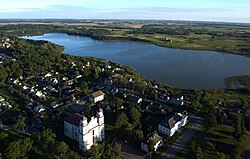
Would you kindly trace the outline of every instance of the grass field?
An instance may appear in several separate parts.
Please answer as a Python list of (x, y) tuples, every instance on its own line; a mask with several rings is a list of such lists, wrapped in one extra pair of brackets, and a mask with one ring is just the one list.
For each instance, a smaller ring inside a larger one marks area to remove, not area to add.
[[(196, 135), (194, 139), (196, 142), (202, 149), (203, 154), (205, 159), (216, 158), (218, 158), (219, 154), (220, 153), (224, 153), (226, 159), (230, 159), (230, 156), (232, 152), (236, 140), (233, 136), (233, 128), (229, 126), (219, 125), (218, 125), (209, 130), (207, 134), (207, 136), (206, 134), (207, 139), (205, 138), (203, 133), (198, 133), (200, 134)], [(182, 159), (191, 158), (191, 142), (190, 142), (185, 146), (184, 146), (182, 150), (175, 156), (175, 159)]]

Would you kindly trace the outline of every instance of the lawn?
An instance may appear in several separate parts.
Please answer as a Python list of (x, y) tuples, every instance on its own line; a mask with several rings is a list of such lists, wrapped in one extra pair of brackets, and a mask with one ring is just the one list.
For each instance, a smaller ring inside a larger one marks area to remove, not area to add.
[[(235, 143), (235, 139), (233, 136), (233, 128), (229, 126), (219, 125), (217, 125), (207, 132), (207, 138), (209, 141), (209, 142), (205, 139), (203, 133), (198, 133), (194, 138), (194, 139), (196, 142), (202, 149), (204, 156), (204, 158), (218, 158), (218, 154), (216, 153), (224, 153), (226, 159), (229, 159), (233, 149)], [(182, 149), (175, 157), (175, 159), (182, 159), (191, 158), (191, 142), (193, 141), (191, 141), (186, 145), (182, 148)], [(211, 142), (214, 147), (214, 148), (208, 143)]]
[(105, 114), (105, 134), (108, 136), (112, 135), (115, 128), (114, 126), (115, 122), (115, 118), (116, 117), (112, 116), (112, 114)]

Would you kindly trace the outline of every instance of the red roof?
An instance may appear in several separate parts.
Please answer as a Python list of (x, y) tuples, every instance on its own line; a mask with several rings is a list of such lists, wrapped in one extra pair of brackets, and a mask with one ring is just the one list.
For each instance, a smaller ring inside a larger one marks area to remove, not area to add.
[(102, 95), (103, 95), (105, 94), (101, 91), (98, 91), (93, 93), (90, 95), (94, 98), (98, 97)]
[(65, 118), (65, 121), (76, 126), (79, 126), (80, 119), (81, 120), (84, 118), (86, 118), (81, 115), (77, 113), (74, 114), (73, 114)]

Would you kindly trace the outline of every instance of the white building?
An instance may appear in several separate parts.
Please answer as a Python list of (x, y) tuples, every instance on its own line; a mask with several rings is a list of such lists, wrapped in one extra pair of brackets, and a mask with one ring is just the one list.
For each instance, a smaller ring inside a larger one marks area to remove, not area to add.
[(89, 122), (86, 117), (81, 115), (77, 113), (69, 116), (65, 119), (64, 124), (64, 135), (74, 140), (78, 141), (79, 145), (79, 149), (83, 151), (90, 150), (91, 146), (100, 141), (103, 141), (105, 137), (104, 130), (104, 117), (102, 109), (99, 109), (96, 114), (96, 117), (92, 117)]
[(161, 137), (156, 133), (154, 134), (150, 134), (146, 137), (148, 138), (143, 139), (141, 143), (141, 149), (146, 152), (147, 152), (151, 151), (149, 149), (149, 144), (153, 144), (153, 146), (152, 150), (155, 151), (161, 146), (162, 146), (162, 137)]
[(188, 118), (188, 114), (185, 110), (183, 113), (177, 113), (173, 116), (165, 120), (164, 120), (159, 124), (158, 125), (158, 131), (170, 137), (174, 135), (175, 132), (179, 130), (179, 129), (187, 124)]
[(99, 102), (97, 101), (102, 101), (104, 99), (104, 95), (105, 95), (102, 91), (98, 91), (93, 93), (89, 96), (89, 100), (94, 103)]

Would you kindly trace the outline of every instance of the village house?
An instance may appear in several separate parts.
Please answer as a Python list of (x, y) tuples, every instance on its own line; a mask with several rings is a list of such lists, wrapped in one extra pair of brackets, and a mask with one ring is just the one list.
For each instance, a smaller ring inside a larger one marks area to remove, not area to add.
[(160, 136), (156, 133), (152, 133), (154, 134), (148, 134), (147, 137), (142, 140), (141, 145), (141, 149), (146, 152), (149, 152), (150, 150), (150, 145), (152, 146), (152, 150), (150, 151), (155, 151), (161, 146), (162, 146), (163, 141), (161, 136), (160, 138)]
[(103, 110), (99, 108), (96, 114), (96, 117), (92, 117), (89, 122), (85, 116), (84, 116), (77, 113), (71, 115), (67, 117), (64, 121), (64, 135), (74, 140), (78, 141), (80, 150), (85, 151), (90, 149), (92, 145), (96, 144), (97, 142), (102, 141), (105, 139), (104, 128), (104, 119)]
[(180, 106), (184, 105), (184, 100), (183, 102), (184, 98), (185, 97), (181, 96), (179, 97), (174, 97), (170, 100), (171, 104), (175, 105)]
[(98, 91), (93, 93), (89, 96), (89, 100), (94, 103), (96, 103), (96, 102), (104, 100), (104, 95), (105, 95), (102, 91)]
[(141, 98), (137, 96), (132, 94), (133, 95), (129, 95), (128, 98), (129, 100), (138, 104), (142, 102), (142, 98)]
[(175, 132), (179, 130), (179, 129), (187, 124), (188, 120), (188, 113), (185, 111), (181, 113), (177, 113), (170, 117), (164, 120), (159, 124), (158, 125), (158, 131), (170, 137), (174, 135)]

